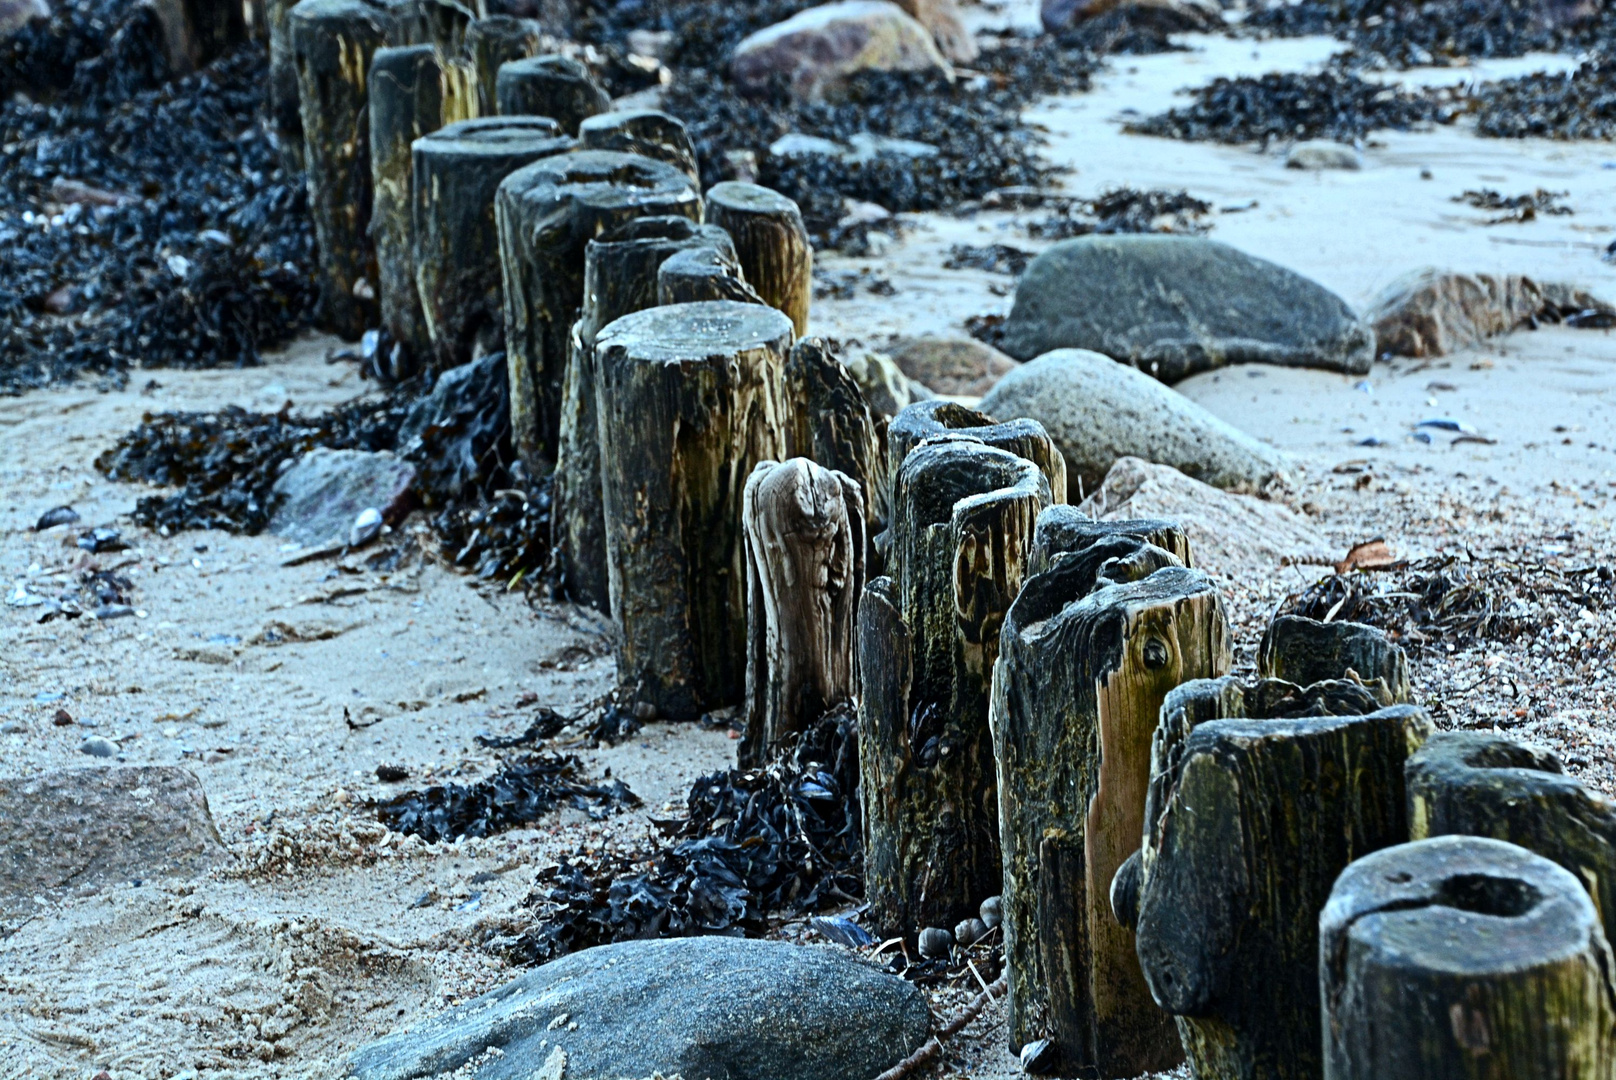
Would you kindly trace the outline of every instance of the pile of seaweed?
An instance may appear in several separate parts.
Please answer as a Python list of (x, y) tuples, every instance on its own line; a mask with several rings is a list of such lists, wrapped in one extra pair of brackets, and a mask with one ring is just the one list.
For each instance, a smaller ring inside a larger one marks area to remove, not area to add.
[(1476, 130), (1481, 135), (1504, 138), (1543, 137), (1567, 140), (1616, 138), (1616, 59), (1606, 52), (1582, 63), (1575, 71), (1561, 74), (1537, 73), (1482, 85), (1475, 92)]
[(1316, 74), (1270, 73), (1258, 77), (1220, 78), (1193, 92), (1193, 103), (1128, 125), (1128, 131), (1187, 140), (1229, 143), (1259, 143), (1266, 147), (1270, 142), (1325, 138), (1346, 142), (1358, 141), (1375, 128), (1405, 130), (1432, 123), (1451, 123), (1463, 109), (1455, 90), (1416, 90), (1370, 82), (1336, 65)]
[(167, 84), (151, 8), (139, 6), (108, 35), (94, 27), (113, 18), (112, 10), (78, 5), (64, 7), (48, 24), (24, 30), (0, 65), (3, 78), (56, 98), (50, 105), (16, 97), (0, 106), (0, 391), (14, 393), (92, 370), (120, 382), (134, 365), (196, 367), (254, 362), (260, 351), (282, 344), (307, 324), (313, 301), (313, 244), (302, 177), (283, 171), (278, 150), (258, 117), (268, 69), (262, 46), (250, 45), (191, 76)]
[(489, 778), (467, 785), (449, 783), (403, 794), (373, 805), (379, 820), (394, 831), (419, 836), (431, 844), (465, 837), (482, 838), (535, 822), (559, 806), (568, 805), (598, 820), (619, 809), (640, 805), (641, 800), (620, 781), (607, 776), (599, 784), (582, 781), (580, 761), (573, 755), (532, 755), (506, 763)]
[(1175, 192), (1157, 189), (1143, 190), (1120, 187), (1107, 190), (1094, 199), (1055, 202), (1055, 213), (1028, 224), (1029, 235), (1049, 239), (1064, 239), (1081, 235), (1161, 232), (1185, 235), (1202, 235), (1212, 228), (1205, 219), (1213, 205), (1182, 190)]
[(594, 945), (641, 938), (727, 934), (761, 935), (771, 920), (848, 903), (862, 896), (862, 840), (858, 796), (857, 723), (849, 708), (823, 717), (761, 770), (732, 770), (703, 777), (691, 785), (685, 820), (657, 823), (674, 843), (628, 856), (604, 851), (580, 852), (541, 873), (525, 905), (534, 911), (535, 924), (517, 937), (489, 941), (488, 945), (519, 963), (536, 964)]

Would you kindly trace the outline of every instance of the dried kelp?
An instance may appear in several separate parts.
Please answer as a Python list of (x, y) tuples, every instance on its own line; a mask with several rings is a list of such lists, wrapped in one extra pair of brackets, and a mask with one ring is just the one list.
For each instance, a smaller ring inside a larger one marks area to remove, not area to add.
[(489, 778), (467, 785), (450, 783), (404, 794), (373, 805), (379, 820), (395, 831), (419, 836), (432, 843), (464, 837), (485, 837), (533, 823), (561, 805), (568, 805), (598, 820), (622, 808), (640, 805), (640, 800), (622, 782), (609, 777), (595, 784), (582, 781), (580, 762), (573, 755), (532, 756), (506, 763)]
[(1034, 257), (1034, 253), (1003, 244), (995, 244), (980, 246), (957, 244), (951, 246), (949, 254), (942, 266), (947, 269), (975, 269), (1015, 276), (1019, 276)]
[(1504, 138), (1543, 137), (1568, 140), (1616, 138), (1616, 60), (1603, 55), (1584, 62), (1570, 73), (1536, 73), (1516, 78), (1485, 84), (1475, 91), (1476, 130), (1480, 135)]
[(1184, 235), (1201, 235), (1211, 230), (1211, 224), (1204, 219), (1212, 208), (1210, 203), (1192, 196), (1182, 190), (1176, 192), (1154, 189), (1142, 191), (1126, 187), (1110, 189), (1093, 200), (1070, 200), (1058, 206), (1055, 213), (1029, 223), (1029, 235), (1047, 239), (1064, 239), (1081, 235), (1131, 233), (1168, 233)]
[(827, 715), (764, 769), (712, 774), (693, 783), (687, 800), (688, 818), (661, 824), (675, 843), (629, 856), (607, 852), (580, 853), (541, 873), (525, 904), (535, 912), (535, 926), (518, 936), (488, 943), (518, 963), (541, 963), (583, 948), (627, 939), (724, 933), (757, 935), (766, 931), (771, 917), (813, 911), (862, 896), (862, 840), (858, 798), (857, 724), (849, 708)]
[(527, 489), (514, 487), (498, 491), (492, 496), (454, 505), (434, 516), (431, 523), (441, 539), (443, 555), (452, 564), (485, 579), (534, 583), (549, 571), (551, 560), (551, 476), (544, 476)]
[(1551, 192), (1539, 187), (1536, 191), (1514, 196), (1505, 196), (1493, 189), (1468, 190), (1452, 198), (1453, 202), (1461, 202), (1478, 209), (1504, 212), (1499, 216), (1488, 220), (1486, 224), (1520, 223), (1535, 220), (1539, 215), (1556, 216), (1572, 215), (1575, 211), (1559, 202), (1568, 192)]

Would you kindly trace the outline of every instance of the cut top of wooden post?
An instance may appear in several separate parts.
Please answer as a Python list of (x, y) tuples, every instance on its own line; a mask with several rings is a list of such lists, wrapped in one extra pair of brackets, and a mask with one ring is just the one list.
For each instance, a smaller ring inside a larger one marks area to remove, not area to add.
[(1258, 650), (1258, 673), (1263, 678), (1280, 679), (1302, 686), (1329, 680), (1347, 679), (1349, 671), (1365, 682), (1380, 679), (1389, 690), (1393, 701), (1408, 702), (1411, 696), (1407, 658), (1403, 649), (1377, 628), (1353, 622), (1322, 622), (1296, 615), (1280, 615), (1267, 627)]
[(733, 258), (733, 248), (728, 234), (716, 226), (698, 224), (686, 216), (660, 215), (633, 218), (587, 243), (584, 299), (579, 326), (580, 342), (591, 349), (601, 328), (625, 315), (657, 305), (657, 283), (660, 266), (679, 252), (699, 250)]
[(1059, 554), (1088, 550), (1104, 539), (1112, 537), (1132, 538), (1169, 552), (1185, 567), (1194, 567), (1190, 542), (1183, 526), (1176, 522), (1157, 519), (1096, 520), (1069, 503), (1049, 507), (1038, 519), (1029, 560), (1029, 575), (1044, 572)]
[(429, 156), (441, 155), (462, 158), (484, 158), (496, 161), (523, 160), (533, 152), (554, 153), (572, 146), (574, 141), (562, 133), (555, 120), (540, 116), (490, 116), (459, 121), (422, 136), (412, 146), (413, 152)]
[(651, 109), (606, 111), (586, 118), (579, 124), (578, 135), (582, 148), (632, 153), (668, 162), (699, 182), (699, 171), (695, 148), (685, 125), (671, 114)]
[(924, 440), (948, 434), (964, 435), (1031, 461), (1038, 466), (1048, 480), (1052, 502), (1065, 503), (1066, 471), (1064, 458), (1041, 423), (1026, 417), (1000, 423), (988, 416), (953, 402), (940, 399), (931, 399), (906, 406), (891, 421), (888, 430), (888, 472), (893, 484), (909, 453)]
[(605, 327), (596, 338), (597, 348), (604, 349), (619, 345), (630, 348), (630, 359), (636, 363), (673, 365), (700, 364), (766, 347), (777, 348), (783, 355), (788, 349), (779, 343), (788, 325), (760, 306), (723, 301), (655, 307), (626, 316)]
[(714, 185), (706, 194), (709, 220), (731, 232), (747, 281), (767, 303), (789, 315), (799, 337), (806, 333), (812, 289), (812, 250), (797, 202), (773, 190), (750, 183), (728, 181)]
[(557, 120), (569, 134), (578, 134), (580, 123), (588, 118), (607, 111), (610, 107), (610, 98), (594, 80), (581, 62), (562, 55), (542, 55), (510, 60), (499, 67), (497, 77), (498, 108), (501, 113), (549, 115)]

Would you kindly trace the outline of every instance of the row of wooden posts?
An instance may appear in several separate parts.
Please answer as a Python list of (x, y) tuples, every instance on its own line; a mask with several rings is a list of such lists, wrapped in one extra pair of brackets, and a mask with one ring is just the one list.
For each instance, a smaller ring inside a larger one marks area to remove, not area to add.
[(1012, 1045), (1033, 1068), (1116, 1078), (1189, 1060), (1203, 1079), (1616, 1077), (1616, 994), (1605, 924), (1616, 918), (1616, 812), (1544, 757), (1494, 735), (1439, 733), (1409, 697), (1408, 663), (1397, 646), (1370, 628), (1281, 617), (1266, 632), (1254, 681), (1231, 679), (1230, 635), (1222, 600), (1176, 523), (1092, 521), (1067, 504), (1065, 463), (1045, 430), (1031, 419), (994, 420), (951, 402), (927, 401), (881, 421), (824, 342), (805, 338), (812, 257), (795, 203), (749, 183), (701, 188), (685, 128), (660, 111), (615, 111), (576, 60), (536, 54), (542, 37), (521, 19), (481, 19), (442, 1), (309, 0), (271, 15), (272, 38), (295, 74), (298, 134), (320, 246), (321, 319), (350, 336), (378, 319), (398, 345), (395, 374), (444, 370), (494, 348), (506, 352), (515, 448), (529, 478), (553, 472), (556, 567), (571, 598), (612, 612), (619, 684), (628, 701), (677, 720), (742, 704), (748, 721), (739, 759), (748, 768), (835, 706), (858, 702), (869, 922), (904, 937), (970, 919), (984, 899), (1002, 893)]

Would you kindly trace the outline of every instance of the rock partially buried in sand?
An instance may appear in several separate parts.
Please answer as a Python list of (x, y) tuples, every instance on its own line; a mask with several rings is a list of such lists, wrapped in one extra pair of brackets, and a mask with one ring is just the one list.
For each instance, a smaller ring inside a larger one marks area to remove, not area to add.
[(1329, 140), (1302, 141), (1291, 148), (1285, 162), (1287, 168), (1307, 170), (1360, 170), (1362, 166), (1361, 156), (1354, 147)]
[(979, 410), (1001, 421), (1026, 416), (1043, 423), (1066, 459), (1069, 501), (1095, 491), (1118, 460), (1129, 456), (1167, 465), (1218, 488), (1255, 491), (1284, 476), (1288, 462), (1282, 453), (1225, 422), (1187, 398), (1138, 371), (1098, 353), (1080, 349), (1059, 349), (1023, 365), (1005, 376), (980, 403)]
[(867, 352), (845, 362), (848, 370), (865, 395), (866, 401), (872, 413), (889, 417), (894, 416), (905, 407), (918, 401), (933, 399), (936, 395), (924, 386), (905, 375), (891, 358), (881, 353)]
[(933, 69), (951, 74), (950, 65), (939, 51), (929, 31), (890, 0), (843, 0), (805, 10), (788, 19), (750, 35), (737, 45), (731, 59), (731, 76), (742, 92), (762, 93), (776, 76), (785, 79), (798, 99), (816, 99), (852, 74), (863, 70), (910, 71)]
[(1540, 319), (1554, 321), (1586, 311), (1611, 313), (1611, 305), (1574, 286), (1557, 283), (1541, 283), (1522, 275), (1463, 274), (1427, 267), (1410, 273), (1387, 286), (1367, 316), (1374, 329), (1377, 354), (1428, 357), (1446, 355)]
[(54, 895), (61, 890), (141, 878), (172, 876), (192, 877), (230, 858), (215, 828), (202, 787), (194, 775), (175, 766), (93, 767), (52, 771), (27, 778), (0, 779), (0, 911), (27, 909), (36, 895)]
[(452, 1073), (481, 1057), (465, 1074), (483, 1080), (528, 1079), (564, 1061), (564, 1080), (603, 1080), (660, 1075), (737, 1080), (851, 1080), (876, 1076), (918, 1049), (930, 1035), (930, 1015), (923, 995), (914, 986), (836, 950), (724, 937), (624, 942), (575, 953), (534, 970), (506, 986), (358, 1050), (349, 1061), (347, 1076), (359, 1080), (401, 1080)]
[(318, 448), (304, 455), (277, 479), (272, 489), (278, 504), (269, 522), (270, 533), (307, 545), (346, 541), (357, 516), (367, 508), (377, 508), (385, 521), (396, 522), (406, 511), (416, 475), (414, 466), (386, 451), (374, 452)]
[(901, 340), (890, 349), (892, 359), (906, 376), (943, 395), (979, 397), (988, 393), (999, 380), (1018, 366), (1017, 362), (990, 346), (971, 338), (931, 336)]
[(1255, 362), (1364, 374), (1369, 370), (1374, 354), (1372, 334), (1343, 300), (1314, 282), (1291, 271), (1218, 242), (1199, 237), (1132, 235), (1082, 237), (1058, 243), (1037, 257), (1022, 276), (1000, 345), (1010, 356), (1025, 360), (1059, 348), (1090, 349), (1132, 364), (1167, 383), (1229, 364)]

